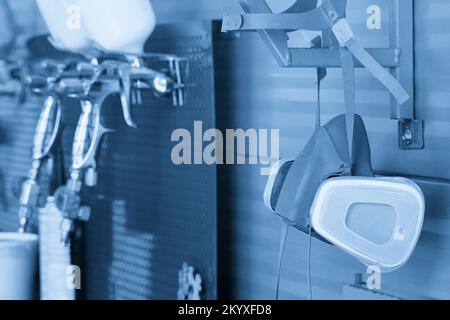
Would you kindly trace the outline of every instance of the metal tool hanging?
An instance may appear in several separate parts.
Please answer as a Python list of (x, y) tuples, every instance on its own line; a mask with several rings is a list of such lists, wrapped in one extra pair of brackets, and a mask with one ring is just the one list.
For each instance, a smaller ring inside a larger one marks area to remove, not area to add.
[[(347, 5), (347, 0), (326, 0), (319, 2), (315, 0), (298, 0), (287, 10), (279, 14), (274, 14), (264, 0), (241, 0), (240, 5), (246, 14), (226, 14), (223, 19), (222, 32), (243, 31), (257, 31), (264, 41), (280, 66), (296, 68), (304, 67), (329, 68), (341, 67), (345, 69), (344, 73), (346, 85), (346, 104), (349, 108), (354, 104), (348, 91), (352, 90), (352, 75), (349, 69), (364, 67), (382, 84), (392, 93), (392, 118), (399, 120), (399, 148), (404, 149), (420, 149), (424, 148), (423, 137), (423, 122), (414, 119), (414, 71), (413, 0), (392, 0), (392, 6), (397, 20), (396, 29), (392, 36), (393, 47), (385, 49), (364, 49), (355, 36), (346, 17)], [(322, 48), (300, 49), (289, 48), (288, 43), (289, 38), (287, 32), (298, 30), (322, 31)], [(351, 135), (352, 126), (349, 124), (348, 134)], [(389, 73), (385, 68), (391, 69)], [(401, 2), (401, 12), (399, 8)]]
[(32, 167), (29, 173), (28, 178), (22, 185), (22, 192), (20, 197), (19, 216), (19, 233), (27, 232), (29, 222), (32, 215), (39, 206), (40, 199), (47, 197), (42, 194), (39, 179), (45, 170), (48, 176), (51, 176), (53, 170), (55, 158), (53, 152), (55, 149), (62, 125), (62, 106), (58, 96), (54, 95), (49, 95), (45, 101), (43, 110), (42, 110), (35, 133), (33, 146)]
[(67, 245), (76, 220), (89, 220), (90, 209), (81, 205), (80, 194), (84, 185), (91, 187), (97, 185), (97, 168), (96, 159), (103, 136), (114, 131), (103, 127), (101, 120), (105, 101), (110, 95), (119, 94), (125, 123), (135, 129), (137, 125), (132, 116), (132, 104), (142, 104), (142, 91), (151, 91), (159, 99), (170, 97), (174, 106), (183, 106), (186, 100), (184, 78), (188, 73), (188, 59), (174, 55), (158, 54), (133, 55), (124, 53), (107, 53), (96, 51), (98, 55), (94, 57), (77, 56), (61, 61), (40, 59), (16, 62), (8, 61), (2, 65), (5, 81), (0, 89), (0, 94), (15, 95), (20, 96), (20, 102), (24, 102), (31, 94), (46, 96), (45, 102), (36, 129), (34, 139), (32, 168), (22, 187), (19, 212), (21, 232), (26, 232), (32, 214), (40, 205), (41, 199), (46, 198), (38, 181), (48, 164), (53, 164), (54, 154), (62, 127), (62, 100), (66, 97), (74, 98), (80, 101), (82, 111), (78, 123), (72, 148), (72, 160), (68, 183), (56, 190), (56, 204), (66, 218), (62, 226), (62, 241)]
[[(88, 221), (91, 215), (90, 208), (82, 205), (81, 192), (84, 186), (92, 187), (97, 185), (97, 156), (104, 136), (114, 131), (102, 125), (102, 109), (106, 107), (105, 102), (108, 97), (119, 93), (124, 120), (129, 127), (136, 128), (137, 124), (132, 117), (133, 91), (137, 97), (142, 90), (151, 90), (158, 98), (173, 95), (173, 105), (184, 105), (183, 83), (181, 76), (181, 69), (177, 66), (175, 71), (169, 68), (168, 72), (162, 72), (147, 67), (143, 57), (119, 56), (98, 57), (90, 63), (82, 63), (78, 65), (78, 74), (73, 74), (61, 79), (58, 84), (61, 94), (79, 100), (82, 108), (74, 138), (72, 149), (72, 160), (67, 184), (59, 188), (55, 194), (56, 205), (65, 217), (61, 227), (61, 242), (69, 246), (72, 232), (75, 228), (75, 221)], [(177, 57), (160, 55), (148, 55), (144, 58), (151, 58), (160, 61), (169, 62), (169, 65), (180, 63), (182, 59)]]
[(76, 61), (69, 59), (63, 61), (35, 59), (37, 60), (5, 61), (1, 64), (5, 73), (5, 80), (3, 88), (11, 88), (11, 90), (1, 90), (0, 94), (17, 96), (22, 105), (30, 95), (42, 96), (45, 98), (33, 139), (32, 164), (26, 180), (23, 182), (19, 197), (19, 232), (23, 233), (28, 231), (30, 220), (39, 207), (43, 207), (55, 184), (55, 174), (58, 164), (58, 144), (63, 125), (62, 118), (63, 108), (61, 98), (55, 87), (61, 74), (67, 73)]

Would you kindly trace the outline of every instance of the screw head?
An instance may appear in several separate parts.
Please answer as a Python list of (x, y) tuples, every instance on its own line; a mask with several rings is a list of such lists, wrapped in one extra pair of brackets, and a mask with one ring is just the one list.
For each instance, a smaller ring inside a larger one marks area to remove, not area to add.
[(413, 134), (411, 130), (410, 129), (406, 129), (402, 135), (402, 141), (407, 145), (411, 145), (413, 141)]
[(334, 11), (330, 11), (329, 14), (329, 18), (333, 20), (337, 18), (337, 13)]

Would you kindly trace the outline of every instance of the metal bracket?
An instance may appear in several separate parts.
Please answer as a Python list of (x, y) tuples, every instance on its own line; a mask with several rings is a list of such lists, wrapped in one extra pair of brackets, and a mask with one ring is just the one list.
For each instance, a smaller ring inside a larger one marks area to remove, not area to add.
[[(174, 106), (184, 106), (186, 102), (185, 99), (185, 87), (184, 80), (185, 82), (184, 76), (187, 76), (188, 64), (188, 60), (184, 58), (174, 58), (169, 60), (170, 73), (173, 79), (175, 79), (176, 89), (172, 92), (173, 102)], [(184, 74), (182, 70), (184, 64)]]
[[(291, 59), (287, 43), (288, 43), (289, 38), (287, 34), (284, 30), (259, 30), (258, 32), (263, 41), (264, 41), (280, 66), (285, 67), (289, 66), (291, 62)], [(273, 14), (270, 8), (267, 4), (265, 0), (253, 0), (249, 1), (245, 0), (241, 0), (240, 4), (242, 8), (246, 14), (250, 14), (254, 12), (262, 13)]]
[[(313, 0), (298, 0), (292, 7), (282, 14), (274, 14), (267, 4), (266, 0), (240, 0), (239, 2), (245, 13), (241, 15), (224, 15), (222, 31), (257, 31), (280, 66), (292, 68), (340, 68), (339, 50), (335, 39), (330, 32), (323, 32), (323, 48), (299, 49), (289, 48), (287, 44), (288, 40), (287, 30), (285, 26), (291, 24), (291, 21), (287, 22), (282, 19), (282, 15), (300, 14), (306, 18), (314, 20), (309, 14), (317, 1)], [(414, 149), (423, 149), (423, 122), (415, 120), (414, 77), (414, 0), (391, 0), (390, 4), (391, 22), (391, 35), (390, 48), (372, 48), (367, 50), (384, 68), (389, 68), (391, 72), (411, 97), (409, 101), (400, 106), (392, 97), (391, 104), (391, 118), (398, 120), (402, 123), (414, 124), (413, 129), (421, 129), (414, 132), (414, 141), (408, 145), (401, 144), (401, 148)], [(269, 31), (249, 28), (256, 21), (262, 21), (271, 27)], [(355, 60), (355, 67), (362, 67), (360, 63)], [(337, 4), (342, 5), (344, 1), (334, 0)], [(292, 24), (299, 23), (293, 20)]]
[(411, 120), (399, 120), (398, 124), (399, 140), (399, 148), (402, 150), (420, 150), (424, 148), (424, 125), (423, 121), (419, 120)]
[(174, 87), (171, 94), (172, 94), (173, 105), (177, 107), (184, 106), (186, 103), (186, 87), (190, 86), (186, 82), (186, 78), (188, 78), (189, 72), (189, 62), (188, 58), (184, 57), (180, 57), (175, 55), (155, 53), (145, 53), (139, 56), (133, 58), (135, 59), (137, 58), (142, 60), (143, 66), (161, 70), (162, 69), (168, 69), (168, 73), (174, 82)]

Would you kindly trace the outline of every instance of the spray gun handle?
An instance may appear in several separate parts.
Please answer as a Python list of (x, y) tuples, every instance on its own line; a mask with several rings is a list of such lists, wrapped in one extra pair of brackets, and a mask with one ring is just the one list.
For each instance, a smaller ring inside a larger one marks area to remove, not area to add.
[(58, 189), (55, 195), (57, 208), (62, 212), (64, 219), (61, 225), (61, 242), (66, 246), (70, 244), (70, 235), (74, 228), (75, 220), (87, 221), (90, 217), (90, 208), (81, 206), (80, 194), (82, 186), (83, 177), (87, 186), (93, 186), (97, 184), (96, 174), (95, 170), (96, 166), (96, 155), (103, 136), (112, 130), (105, 129), (101, 122), (101, 108), (107, 95), (103, 95), (101, 100), (92, 102), (90, 98), (81, 99), (82, 112), (80, 116), (74, 138), (72, 150), (72, 161), (71, 176), (67, 185)]
[(82, 108), (82, 113), (80, 116), (74, 139), (72, 151), (72, 170), (85, 170), (91, 168), (96, 168), (96, 161), (95, 159), (102, 140), (105, 135), (113, 131), (104, 127), (101, 122), (101, 109), (104, 101), (96, 102), (92, 103), (90, 99), (81, 100)]
[(28, 179), (23, 183), (20, 200), (19, 215), (20, 232), (25, 232), (27, 228), (29, 220), (34, 209), (38, 206), (38, 202), (41, 194), (41, 189), (37, 182), (43, 161), (46, 158), (51, 159), (49, 155), (52, 151), (59, 135), (62, 121), (62, 115), (61, 104), (58, 98), (51, 94), (46, 100), (37, 125), (34, 138), (33, 151), (33, 166)]
[(39, 119), (34, 138), (33, 151), (33, 160), (42, 160), (47, 157), (54, 148), (62, 127), (62, 107), (60, 99), (55, 95), (49, 95), (46, 99)]

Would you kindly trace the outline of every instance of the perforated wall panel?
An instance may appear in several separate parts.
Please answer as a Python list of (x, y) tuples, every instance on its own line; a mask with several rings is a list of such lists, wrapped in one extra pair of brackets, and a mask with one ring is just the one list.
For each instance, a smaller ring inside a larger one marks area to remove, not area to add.
[[(148, 43), (147, 52), (174, 54), (189, 58), (189, 72), (184, 79), (188, 85), (186, 92), (187, 105), (174, 108), (171, 98), (159, 99), (148, 93), (143, 94), (143, 104), (134, 108), (134, 117), (140, 128), (136, 129), (127, 128), (124, 122), (118, 97), (112, 96), (103, 108), (105, 125), (117, 131), (105, 139), (99, 155), (99, 184), (97, 188), (85, 190), (83, 201), (92, 206), (92, 219), (85, 227), (84, 234), (82, 275), (84, 284), (81, 296), (88, 299), (177, 299), (178, 273), (185, 261), (193, 266), (202, 277), (204, 289), (203, 298), (213, 299), (217, 296), (216, 249), (217, 236), (216, 221), (216, 166), (197, 165), (175, 166), (171, 158), (172, 147), (176, 144), (171, 142), (172, 132), (178, 128), (192, 130), (194, 121), (202, 121), (205, 129), (215, 127), (214, 82), (213, 69), (211, 25), (208, 21), (187, 24), (159, 26)], [(17, 200), (11, 194), (12, 180), (27, 174), (30, 164), (29, 160), (33, 133), (42, 102), (39, 98), (22, 106), (15, 105), (12, 100), (2, 98), (0, 113), (1, 139), (0, 143), (1, 193), (0, 227), (5, 230), (14, 230), (17, 225)], [(80, 108), (76, 101), (66, 101), (65, 112), (65, 130), (63, 136), (66, 167), (69, 163), (71, 146)]]

